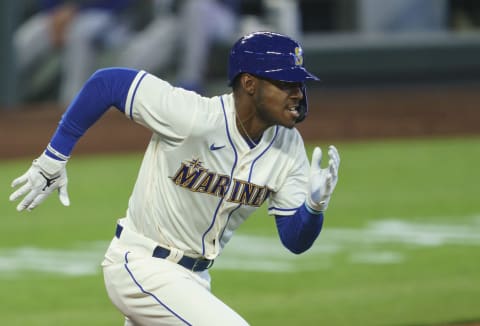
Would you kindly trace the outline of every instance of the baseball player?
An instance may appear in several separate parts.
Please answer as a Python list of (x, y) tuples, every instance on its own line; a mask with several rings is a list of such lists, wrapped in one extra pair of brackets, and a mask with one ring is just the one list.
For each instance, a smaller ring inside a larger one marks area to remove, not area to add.
[(102, 69), (93, 74), (70, 105), (45, 151), (34, 162), (26, 173), (13, 181), (12, 186), (22, 186), (10, 195), (10, 200), (22, 199), (17, 207), (18, 211), (33, 209), (56, 189), (63, 205), (69, 206), (66, 165), (75, 144), (88, 128), (110, 107), (120, 110), (130, 119), (150, 129), (153, 135), (147, 149), (124, 217), (117, 221), (115, 234), (102, 263), (106, 288), (110, 299), (125, 317), (125, 325), (248, 325), (245, 320), (211, 293), (208, 270), (241, 223), (266, 201), (269, 215), (275, 216), (277, 230), (284, 246), (297, 255), (310, 248), (320, 232), (324, 216), (337, 180), (340, 157), (334, 146), (329, 147), (328, 167), (321, 168), (322, 151), (315, 147), (310, 167), (301, 136), (295, 127), (307, 115), (306, 80), (319, 80), (304, 68), (301, 46), (289, 37), (271, 32), (256, 32), (243, 37), (234, 44), (229, 55), (228, 79), (233, 93), (208, 98), (176, 87), (146, 72), (120, 68)]

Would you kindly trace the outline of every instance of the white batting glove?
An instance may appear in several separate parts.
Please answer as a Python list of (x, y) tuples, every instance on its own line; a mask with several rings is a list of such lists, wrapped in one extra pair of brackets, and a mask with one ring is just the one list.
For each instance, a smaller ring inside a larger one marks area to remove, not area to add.
[(320, 148), (316, 147), (313, 152), (310, 170), (309, 187), (306, 203), (308, 207), (315, 211), (322, 212), (327, 209), (330, 199), (338, 180), (338, 172), (340, 161), (340, 157), (336, 148), (332, 145), (330, 145), (328, 150), (329, 158), (328, 168), (321, 169), (322, 153)]
[(35, 159), (27, 172), (13, 181), (11, 187), (22, 186), (10, 195), (9, 200), (13, 201), (26, 194), (22, 201), (18, 205), (16, 209), (19, 211), (26, 209), (30, 211), (43, 202), (54, 190), (58, 190), (60, 202), (65, 206), (70, 206), (70, 201), (68, 196), (67, 187), (68, 180), (66, 170), (66, 161), (60, 161), (52, 158), (43, 153), (39, 158)]

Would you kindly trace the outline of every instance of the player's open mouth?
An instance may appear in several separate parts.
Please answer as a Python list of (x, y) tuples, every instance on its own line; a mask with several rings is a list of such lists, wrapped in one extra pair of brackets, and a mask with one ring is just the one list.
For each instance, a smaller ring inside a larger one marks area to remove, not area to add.
[(291, 112), (294, 116), (296, 118), (298, 118), (299, 114), (300, 115), (298, 110), (298, 106), (295, 106), (287, 108), (287, 111)]

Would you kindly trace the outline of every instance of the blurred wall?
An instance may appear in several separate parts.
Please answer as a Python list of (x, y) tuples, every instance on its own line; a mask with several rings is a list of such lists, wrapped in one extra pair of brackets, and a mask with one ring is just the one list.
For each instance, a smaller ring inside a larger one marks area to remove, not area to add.
[(16, 74), (14, 68), (14, 56), (12, 48), (12, 37), (17, 21), (17, 8), (18, 4), (17, 1), (0, 1), (0, 61), (0, 107), (11, 107), (16, 101)]
[[(367, 83), (432, 82), (480, 81), (480, 11), (480, 1), (472, 0), (418, 0), (417, 3), (427, 3), (445, 7), (445, 18), (443, 28), (417, 31), (411, 29), (400, 33), (378, 27), (376, 31), (362, 29), (361, 7), (366, 3), (370, 4), (369, 15), (374, 17), (375, 1), (382, 7), (393, 1), (375, 0), (299, 0), (302, 22), (303, 35), (300, 42), (304, 45), (306, 63), (310, 70), (318, 75), (330, 86), (342, 85), (355, 86)], [(0, 66), (2, 73), (0, 79), (0, 108), (6, 108), (15, 103), (16, 98), (14, 60), (11, 45), (13, 31), (35, 8), (33, 0), (20, 0), (16, 1), (0, 1), (1, 28), (0, 33)], [(214, 81), (221, 80), (224, 84), (226, 73), (226, 65), (214, 61), (208, 69), (208, 79)], [(215, 47), (212, 57), (219, 58), (226, 58), (230, 44), (220, 44)], [(34, 101), (43, 100), (52, 94), (59, 81), (52, 77), (52, 88), (46, 87), (48, 94), (41, 93), (42, 98), (35, 98)], [(417, 0), (392, 0), (396, 3), (413, 3)], [(102, 63), (108, 64), (107, 60), (112, 58), (112, 53), (107, 53)], [(245, 0), (253, 4), (258, 7), (259, 0)], [(404, 15), (403, 19), (407, 18), (407, 28), (409, 15)], [(40, 85), (44, 86), (48, 83), (43, 81)]]

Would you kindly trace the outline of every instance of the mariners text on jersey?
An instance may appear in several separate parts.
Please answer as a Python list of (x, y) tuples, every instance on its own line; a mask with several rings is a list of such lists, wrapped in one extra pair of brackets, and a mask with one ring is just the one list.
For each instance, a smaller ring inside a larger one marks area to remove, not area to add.
[(175, 184), (194, 192), (205, 193), (224, 198), (228, 191), (230, 183), (233, 189), (225, 199), (229, 202), (257, 207), (261, 206), (268, 197), (272, 190), (265, 186), (261, 186), (247, 181), (235, 179), (231, 180), (230, 176), (216, 173), (207, 169), (202, 166), (202, 162), (198, 159), (194, 159), (190, 161), (183, 162), (176, 172), (174, 176), (170, 177)]

